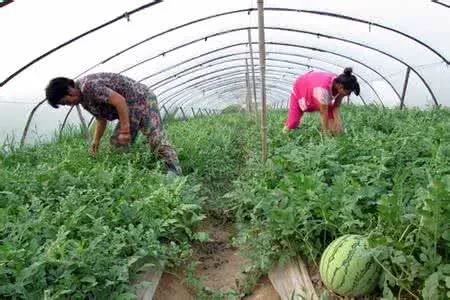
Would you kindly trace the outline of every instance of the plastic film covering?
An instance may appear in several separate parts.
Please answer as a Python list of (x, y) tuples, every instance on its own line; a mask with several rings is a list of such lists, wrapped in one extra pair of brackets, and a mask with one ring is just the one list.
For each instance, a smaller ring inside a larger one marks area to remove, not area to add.
[[(199, 109), (219, 110), (231, 104), (243, 105), (253, 81), (250, 48), (254, 53), (255, 78), (258, 103), (260, 95), (259, 63), (256, 1), (229, 0), (220, 2), (204, 0), (181, 1), (165, 0), (131, 14), (125, 14), (151, 2), (132, 0), (126, 1), (84, 0), (68, 3), (64, 1), (47, 0), (43, 1), (15, 1), (0, 9), (0, 25), (2, 29), (2, 54), (0, 58), (0, 108), (0, 141), (16, 132), (15, 140), (19, 136), (33, 107), (45, 98), (44, 89), (50, 79), (57, 76), (75, 77), (94, 72), (118, 72), (143, 82), (154, 89), (164, 110), (188, 115)], [(311, 69), (326, 70), (340, 74), (344, 67), (351, 66), (359, 79), (362, 88), (361, 97), (350, 96), (352, 103), (396, 106), (400, 104), (406, 73), (410, 69), (404, 102), (406, 107), (417, 106), (425, 108), (437, 104), (450, 106), (450, 70), (447, 62), (450, 57), (450, 43), (449, 8), (431, 1), (421, 0), (403, 1), (338, 1), (334, 0), (310, 1), (265, 0), (266, 79), (268, 104), (275, 107), (286, 106), (292, 82), (297, 76)], [(30, 134), (28, 141), (47, 136), (61, 125), (67, 113), (67, 109), (52, 110), (45, 102), (36, 112), (30, 127), (36, 134)], [(5, 82), (13, 74), (28, 63), (52, 49), (113, 19), (118, 19), (109, 25), (82, 37), (36, 62)], [(68, 118), (68, 123), (80, 124), (75, 109)], [(86, 120), (90, 119), (89, 113), (84, 113)], [(252, 44), (249, 48), (249, 32)]]

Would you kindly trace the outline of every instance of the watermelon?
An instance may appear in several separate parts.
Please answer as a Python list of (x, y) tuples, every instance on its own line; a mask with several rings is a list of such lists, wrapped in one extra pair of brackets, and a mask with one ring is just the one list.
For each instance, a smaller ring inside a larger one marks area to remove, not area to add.
[(327, 247), (322, 255), (320, 263), (320, 275), (323, 282), (328, 289), (340, 295), (354, 297), (364, 295), (370, 293), (376, 286), (381, 271), (379, 266), (374, 260), (367, 246), (367, 239), (359, 235), (345, 235), (335, 240)]

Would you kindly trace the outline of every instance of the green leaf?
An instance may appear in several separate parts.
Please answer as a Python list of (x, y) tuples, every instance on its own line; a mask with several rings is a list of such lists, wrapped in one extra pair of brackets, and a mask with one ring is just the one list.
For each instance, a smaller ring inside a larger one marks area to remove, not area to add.
[(439, 287), (439, 281), (440, 273), (438, 272), (434, 272), (436, 273), (431, 274), (425, 281), (424, 287), (422, 291), (423, 298), (426, 300), (430, 300), (439, 299), (439, 293), (438, 289)]
[(194, 235), (194, 239), (199, 241), (202, 242), (210, 241), (211, 240), (209, 234), (210, 233), (204, 232), (196, 232)]

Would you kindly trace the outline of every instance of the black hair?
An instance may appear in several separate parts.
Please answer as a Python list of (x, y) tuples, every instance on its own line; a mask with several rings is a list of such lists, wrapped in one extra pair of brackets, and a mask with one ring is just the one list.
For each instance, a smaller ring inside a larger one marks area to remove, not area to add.
[(75, 84), (73, 80), (68, 78), (62, 77), (58, 77), (53, 79), (52, 79), (47, 86), (45, 90), (46, 96), (48, 102), (52, 107), (57, 108), (59, 107), (59, 102), (64, 96), (68, 95), (69, 86), (70, 87), (75, 87)]
[(355, 95), (359, 96), (360, 92), (360, 87), (356, 77), (352, 75), (352, 71), (353, 71), (351, 67), (346, 67), (348, 68), (345, 68), (343, 73), (336, 77), (334, 81), (335, 83), (342, 84), (345, 89), (351, 92), (354, 92)]

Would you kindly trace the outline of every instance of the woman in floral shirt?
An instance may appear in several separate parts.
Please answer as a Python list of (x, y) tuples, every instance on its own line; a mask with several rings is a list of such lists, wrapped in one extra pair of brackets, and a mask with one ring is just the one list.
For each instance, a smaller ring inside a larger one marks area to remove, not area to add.
[(107, 122), (118, 119), (119, 121), (110, 140), (111, 144), (117, 147), (127, 145), (134, 142), (139, 130), (146, 136), (149, 144), (158, 157), (164, 161), (169, 171), (181, 176), (181, 168), (176, 153), (163, 133), (161, 125), (161, 119), (156, 98), (152, 91), (145, 85), (125, 76), (113, 73), (98, 73), (85, 76), (75, 81), (68, 78), (60, 77), (52, 79), (46, 88), (46, 96), (50, 105), (57, 109), (59, 105), (75, 105), (80, 104), (96, 118), (96, 124), (93, 142), (91, 146), (91, 152), (94, 156), (98, 151), (100, 141), (103, 135)]

